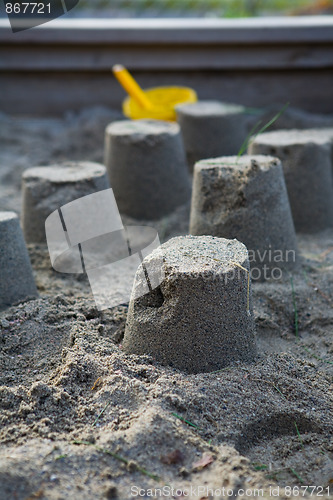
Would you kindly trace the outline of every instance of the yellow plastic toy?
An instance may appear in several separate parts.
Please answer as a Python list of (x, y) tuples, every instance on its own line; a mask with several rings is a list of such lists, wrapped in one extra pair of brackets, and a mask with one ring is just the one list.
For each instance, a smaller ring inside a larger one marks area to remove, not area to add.
[(175, 107), (180, 104), (197, 102), (197, 94), (193, 89), (186, 87), (159, 87), (143, 90), (134, 79), (124, 66), (120, 65), (116, 65), (112, 68), (115, 76), (120, 83), (129, 95), (123, 102), (123, 112), (128, 118), (137, 119), (149, 118), (170, 121), (176, 121), (176, 116)]

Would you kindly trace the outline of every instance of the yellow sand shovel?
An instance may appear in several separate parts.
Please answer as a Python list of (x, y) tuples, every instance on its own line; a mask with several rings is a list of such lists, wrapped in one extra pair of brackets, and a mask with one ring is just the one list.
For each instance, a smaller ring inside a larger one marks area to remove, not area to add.
[(176, 121), (176, 116), (175, 107), (180, 104), (197, 102), (197, 94), (193, 89), (186, 87), (157, 87), (144, 90), (141, 88), (124, 66), (120, 65), (115, 65), (112, 69), (115, 76), (120, 83), (129, 95), (123, 102), (123, 112), (128, 118), (137, 119), (149, 118), (170, 121)]

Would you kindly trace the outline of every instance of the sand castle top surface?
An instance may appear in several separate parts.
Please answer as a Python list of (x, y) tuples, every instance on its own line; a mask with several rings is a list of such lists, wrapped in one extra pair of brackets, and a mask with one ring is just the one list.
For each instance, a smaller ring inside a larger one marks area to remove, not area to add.
[(2, 222), (18, 218), (17, 214), (15, 212), (9, 211), (0, 211), (0, 222)]
[(249, 168), (255, 166), (261, 170), (269, 170), (273, 166), (278, 164), (279, 160), (273, 156), (259, 155), (245, 155), (240, 157), (234, 156), (228, 156), (220, 157), (209, 159), (202, 160), (196, 163), (195, 170), (210, 170), (215, 167), (216, 168), (221, 168), (228, 167), (233, 169), (231, 170), (239, 171), (240, 173), (244, 172)]
[(186, 112), (187, 115), (195, 116), (220, 116), (233, 114), (244, 113), (244, 107), (239, 105), (224, 103), (217, 101), (200, 101), (190, 104), (179, 105), (176, 109), (182, 112)]
[(165, 134), (171, 135), (178, 134), (180, 130), (179, 125), (176, 123), (167, 122), (159, 120), (145, 119), (139, 120), (123, 120), (114, 122), (107, 126), (106, 131), (114, 136), (130, 136), (132, 137), (137, 135), (140, 136), (153, 136)]
[(333, 141), (333, 128), (324, 128), (322, 129), (311, 129), (299, 130), (295, 129), (291, 130), (280, 130), (264, 133), (258, 136), (253, 141), (258, 144), (262, 144), (274, 146), (286, 146), (290, 145), (311, 143), (322, 144)]
[(243, 266), (248, 258), (248, 253), (244, 244), (235, 239), (231, 240), (209, 236), (189, 236), (174, 237), (151, 253), (147, 258), (148, 260), (163, 256), (163, 260), (167, 268), (172, 269), (172, 272), (178, 273), (195, 274), (209, 271), (215, 273), (228, 271), (235, 268), (235, 263)]
[(91, 177), (101, 176), (105, 175), (106, 171), (105, 167), (97, 163), (89, 162), (67, 162), (57, 165), (34, 167), (26, 170), (23, 174), (22, 178), (26, 180), (41, 179), (56, 183), (75, 182), (88, 179)]

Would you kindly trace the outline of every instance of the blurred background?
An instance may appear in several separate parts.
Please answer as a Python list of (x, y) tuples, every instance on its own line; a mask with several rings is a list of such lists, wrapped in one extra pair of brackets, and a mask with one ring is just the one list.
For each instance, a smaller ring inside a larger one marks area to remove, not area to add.
[(138, 18), (143, 17), (147, 18), (160, 17), (166, 18), (189, 17), (206, 17), (210, 18), (229, 17), (243, 17), (285, 15), (289, 16), (333, 14), (333, 0), (80, 0), (79, 5), (70, 13), (71, 17), (99, 17)]
[[(289, 16), (333, 14), (333, 0), (80, 0), (78, 5), (69, 12), (67, 16), (73, 18), (83, 17), (102, 18), (220, 18), (231, 18), (265, 16)], [(0, 1), (0, 17), (5, 17), (4, 2)]]
[(114, 64), (122, 64), (128, 68), (143, 88), (162, 86), (187, 86), (195, 89), (201, 99), (214, 99), (242, 104), (249, 108), (264, 108), (275, 106), (279, 109), (288, 101), (290, 106), (314, 113), (333, 113), (333, 0), (81, 0), (74, 8), (58, 19), (19, 33), (12, 33), (4, 9), (5, 2), (0, 0), (0, 53), (0, 112), (15, 114), (55, 115), (92, 106), (104, 106), (120, 111), (125, 93), (110, 71)]

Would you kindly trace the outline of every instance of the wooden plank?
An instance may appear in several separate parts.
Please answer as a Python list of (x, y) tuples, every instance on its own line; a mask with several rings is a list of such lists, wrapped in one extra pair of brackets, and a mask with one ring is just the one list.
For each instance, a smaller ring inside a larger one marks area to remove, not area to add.
[(333, 42), (333, 16), (311, 16), (309, 17), (233, 19), (130, 19), (117, 19), (111, 20), (95, 19), (91, 20), (81, 19), (58, 19), (51, 22), (29, 30), (12, 34), (7, 19), (0, 19), (0, 43), (19, 45), (26, 43), (41, 44), (49, 43), (61, 45), (66, 44), (83, 44), (87, 45), (116, 43), (121, 44), (131, 44), (135, 43), (148, 44), (182, 43), (193, 44), (203, 44), (222, 43), (226, 45), (231, 44), (264, 43), (304, 43)]
[[(310, 70), (292, 71), (221, 71), (136, 73), (137, 77), (144, 87), (159, 85), (188, 85), (196, 89), (201, 99), (218, 99), (224, 101), (240, 103), (252, 107), (263, 107), (276, 103), (282, 105), (288, 101), (291, 105), (309, 111), (321, 113), (333, 113), (332, 85), (333, 79), (333, 69), (317, 71)], [(103, 105), (119, 109), (125, 94), (109, 73), (101, 72), (76, 73), (66, 72), (55, 78), (52, 73), (26, 73), (23, 78), (21, 73), (7, 73), (0, 74), (0, 109), (4, 112), (23, 114), (61, 114), (67, 111), (89, 106)]]
[(6, 46), (0, 59), (0, 71), (85, 71), (95, 71), (108, 70), (115, 64), (120, 62), (132, 70), (172, 70), (181, 69), (193, 70), (268, 69), (283, 69), (328, 68), (333, 67), (333, 45), (303, 45), (294, 45), (268, 46), (250, 45), (246, 47), (231, 46), (227, 48), (216, 45), (206, 46), (179, 46), (147, 47), (139, 46), (129, 47), (119, 46), (101, 47), (97, 50), (91, 47), (62, 47), (46, 46), (42, 47), (26, 46), (19, 49), (15, 46)]

